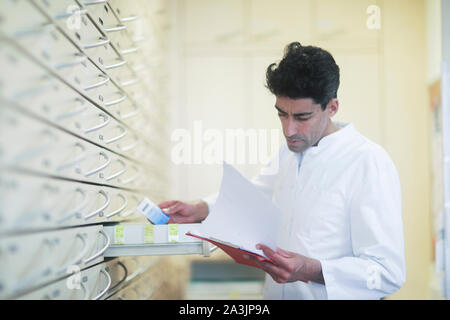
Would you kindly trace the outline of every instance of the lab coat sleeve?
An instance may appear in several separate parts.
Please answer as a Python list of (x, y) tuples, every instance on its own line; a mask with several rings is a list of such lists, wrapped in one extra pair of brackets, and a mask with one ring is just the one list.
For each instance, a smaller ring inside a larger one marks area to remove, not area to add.
[(320, 260), (328, 299), (379, 299), (395, 292), (403, 285), (406, 276), (404, 256), (404, 244), (401, 211), (401, 189), (397, 170), (388, 155), (384, 151), (370, 156), (359, 165), (351, 184), (351, 190), (354, 190), (349, 199), (348, 207), (349, 211), (351, 239), (353, 255), (332, 260)]

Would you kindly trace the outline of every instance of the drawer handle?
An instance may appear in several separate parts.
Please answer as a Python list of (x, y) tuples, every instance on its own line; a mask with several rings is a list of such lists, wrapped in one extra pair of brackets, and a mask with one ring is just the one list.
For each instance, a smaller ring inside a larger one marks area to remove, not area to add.
[(124, 92), (120, 92), (121, 96), (121, 97), (115, 100), (110, 101), (106, 102), (104, 102), (104, 105), (107, 107), (117, 104), (118, 104), (124, 101), (127, 97), (127, 96)]
[(140, 80), (139, 76), (134, 78), (120, 83), (120, 86), (123, 87), (129, 86), (139, 82)]
[(110, 122), (110, 118), (106, 115), (101, 113), (97, 115), (101, 118), (103, 118), (103, 122), (90, 128), (84, 130), (85, 135), (86, 134), (100, 129), (104, 127)]
[(74, 10), (71, 12), (60, 13), (55, 15), (54, 18), (56, 20), (65, 19), (70, 17), (79, 15), (79, 16), (88, 14), (86, 9), (76, 8), (76, 10)]
[(101, 74), (100, 74), (97, 76), (103, 79), (94, 84), (84, 88), (85, 92), (86, 91), (102, 86), (111, 80), (110, 79), (108, 76)]
[(82, 161), (86, 158), (85, 149), (86, 151), (85, 146), (84, 146), (79, 142), (78, 142), (74, 144), (75, 147), (79, 147), (81, 149), (81, 153), (76, 158), (65, 163), (57, 167), (57, 170), (62, 170), (66, 168), (70, 167)]
[(123, 218), (125, 218), (138, 212), (136, 210), (138, 206), (138, 205), (140, 202), (138, 198), (135, 194), (131, 194), (131, 196), (134, 200), (136, 204), (136, 206), (132, 209), (129, 210), (124, 213), (126, 214), (124, 214), (119, 215)]
[(99, 155), (103, 156), (106, 161), (103, 164), (96, 168), (84, 174), (82, 174), (86, 177), (87, 177), (96, 173), (104, 169), (109, 165), (111, 161), (109, 157), (104, 152), (100, 152)]
[(137, 266), (136, 270), (131, 274), (127, 277), (126, 281), (130, 281), (143, 271), (142, 266), (140, 262), (137, 258), (138, 257), (133, 257), (133, 260), (136, 262)]
[(116, 136), (105, 141), (106, 144), (109, 144), (121, 139), (122, 138), (127, 134), (127, 130), (125, 128), (121, 126), (116, 126), (120, 129), (121, 133)]
[(126, 165), (124, 161), (120, 159), (116, 159), (116, 161), (122, 164), (122, 169), (113, 174), (105, 179), (107, 181), (111, 180), (115, 178), (116, 178), (122, 174), (126, 171)]
[(124, 271), (124, 276), (118, 283), (111, 287), (111, 290), (114, 290), (127, 280), (128, 275), (128, 271), (125, 265), (120, 261), (118, 261), (117, 264), (118, 265), (122, 267)]
[(106, 270), (102, 269), (99, 271), (104, 274), (107, 279), (108, 282), (106, 286), (98, 295), (91, 299), (94, 300), (98, 300), (103, 296), (104, 296), (109, 289), (110, 289), (112, 282), (112, 280), (109, 274)]
[(90, 1), (85, 1), (83, 4), (86, 6), (94, 5), (98, 4), (107, 3), (107, 0), (94, 0)]
[(99, 230), (99, 234), (100, 233), (105, 237), (106, 241), (106, 243), (104, 247), (99, 251), (90, 257), (84, 260), (85, 265), (86, 264), (89, 263), (94, 260), (100, 256), (106, 251), (109, 246), (111, 241), (109, 237), (103, 230)]
[(104, 210), (108, 207), (110, 203), (110, 199), (108, 194), (105, 191), (101, 190), (98, 193), (104, 196), (105, 198), (105, 202), (102, 206), (88, 214), (84, 216), (84, 219), (87, 220), (93, 217), (99, 213)]
[(88, 201), (87, 200), (86, 192), (80, 188), (76, 188), (75, 192), (79, 192), (82, 196), (82, 200), (80, 204), (73, 210), (70, 213), (63, 217), (58, 220), (57, 219), (57, 224), (63, 223), (65, 220), (69, 219), (74, 216), (78, 214), (80, 215), (81, 210), (83, 210), (85, 206), (86, 206)]
[(108, 70), (120, 67), (126, 64), (128, 62), (125, 60), (120, 60), (119, 62), (111, 65), (105, 66), (104, 67), (105, 70)]
[(56, 65), (56, 67), (55, 68), (59, 70), (64, 68), (74, 66), (86, 61), (87, 60), (87, 56), (84, 56), (86, 55), (80, 53), (76, 53), (75, 56), (76, 58), (71, 61), (63, 63)]
[(82, 250), (78, 256), (70, 262), (65, 265), (55, 272), (58, 274), (65, 272), (70, 266), (82, 264), (84, 256), (87, 254), (88, 248), (86, 241), (86, 240), (82, 234), (78, 233), (77, 232), (76, 238), (81, 239), (82, 243), (83, 241), (83, 246)]
[(107, 33), (121, 31), (126, 29), (127, 27), (128, 26), (121, 24), (123, 25), (118, 25), (114, 27), (108, 28), (104, 28), (103, 30)]
[(139, 106), (135, 104), (134, 105), (134, 110), (121, 116), (121, 119), (125, 120), (126, 119), (134, 116), (141, 112), (141, 110)]
[(122, 55), (126, 55), (127, 54), (133, 53), (139, 50), (139, 47), (130, 47), (132, 48), (125, 49), (120, 51), (121, 56)]
[(126, 17), (123, 18), (120, 18), (120, 22), (128, 22), (132, 21), (137, 20), (138, 16), (134, 15)]
[(119, 194), (117, 195), (123, 199), (123, 203), (121, 207), (107, 215), (106, 218), (108, 218), (108, 219), (118, 214), (126, 208), (128, 204), (128, 200), (127, 197), (121, 194)]
[(87, 109), (87, 106), (83, 104), (86, 102), (80, 98), (76, 97), (78, 98), (75, 98), (75, 101), (80, 103), (80, 107), (78, 107), (66, 113), (61, 114), (55, 117), (56, 120), (59, 121), (63, 119), (71, 117), (83, 112)]
[(125, 185), (130, 183), (137, 179), (140, 175), (141, 173), (141, 169), (138, 167), (134, 165), (133, 166), (136, 171), (135, 175), (132, 176), (132, 177), (122, 180), (123, 179), (118, 179), (118, 182), (121, 184)]
[(140, 141), (140, 140), (139, 136), (135, 135), (134, 136), (134, 141), (130, 144), (123, 147), (119, 146), (121, 145), (118, 146), (121, 152), (126, 152), (136, 147)]
[(110, 40), (106, 38), (102, 37), (99, 37), (99, 41), (98, 42), (84, 45), (83, 46), (84, 49), (88, 49), (97, 47), (105, 45), (111, 42), (110, 41)]

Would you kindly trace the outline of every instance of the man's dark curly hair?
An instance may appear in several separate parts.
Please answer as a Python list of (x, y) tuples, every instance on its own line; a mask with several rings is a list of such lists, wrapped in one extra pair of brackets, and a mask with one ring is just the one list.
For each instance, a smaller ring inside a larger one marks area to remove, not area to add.
[(337, 97), (337, 93), (340, 82), (339, 79), (340, 73), (339, 68), (334, 59), (330, 53), (320, 48), (312, 46), (303, 46), (298, 42), (293, 42), (286, 47), (283, 58), (278, 64), (274, 63), (267, 68), (266, 75), (267, 88), (275, 95), (286, 97), (293, 99), (306, 98), (311, 98), (325, 110), (327, 105), (330, 100)]

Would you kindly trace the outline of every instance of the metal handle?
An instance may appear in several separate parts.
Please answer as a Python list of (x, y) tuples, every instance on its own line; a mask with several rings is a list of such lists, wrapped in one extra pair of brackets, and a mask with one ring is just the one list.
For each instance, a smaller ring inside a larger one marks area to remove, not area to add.
[(74, 99), (76, 100), (75, 101), (80, 103), (80, 107), (79, 107), (68, 112), (63, 114), (58, 115), (55, 119), (58, 121), (59, 121), (66, 118), (74, 116), (80, 113), (85, 111), (87, 108), (86, 104), (85, 106), (85, 101), (78, 97)]
[(77, 214), (81, 216), (81, 210), (83, 210), (86, 206), (88, 202), (87, 196), (85, 191), (80, 188), (76, 188), (75, 192), (77, 192), (81, 193), (82, 196), (82, 200), (80, 204), (68, 214), (65, 216), (56, 221), (57, 224), (59, 224), (72, 217), (72, 216), (76, 216)]
[(104, 121), (101, 123), (90, 128), (84, 130), (84, 133), (89, 133), (95, 131), (104, 127), (110, 122), (110, 118), (105, 114), (101, 113), (97, 115), (103, 118)]
[(90, 1), (85, 1), (83, 4), (86, 6), (94, 5), (99, 4), (107, 3), (107, 0), (94, 0)]
[(133, 106), (135, 107), (134, 110), (130, 112), (123, 115), (121, 115), (121, 119), (125, 120), (126, 119), (134, 116), (141, 112), (141, 108), (138, 105), (134, 104)]
[(133, 215), (133, 213), (137, 213), (137, 211), (136, 210), (140, 202), (136, 195), (132, 194), (131, 197), (133, 197), (135, 199), (136, 205), (134, 208), (129, 210), (124, 213), (126, 214), (124, 214), (119, 215), (123, 218), (125, 218), (131, 215)]
[(56, 65), (55, 68), (59, 70), (64, 68), (69, 67), (80, 64), (81, 63), (87, 60), (87, 56), (83, 55), (85, 54), (78, 53), (74, 55), (77, 57), (74, 60)]
[(99, 155), (103, 156), (106, 160), (105, 163), (94, 169), (88, 172), (83, 174), (86, 178), (87, 177), (100, 171), (107, 167), (110, 163), (111, 161), (109, 157), (104, 152), (100, 152)]
[(100, 230), (99, 233), (100, 233), (105, 237), (106, 241), (106, 243), (104, 247), (99, 251), (90, 257), (84, 260), (85, 265), (86, 264), (89, 263), (94, 260), (100, 256), (106, 251), (109, 246), (111, 242), (111, 241), (108, 235), (102, 230)]
[(127, 197), (121, 194), (119, 194), (117, 195), (123, 199), (123, 203), (121, 207), (116, 210), (112, 212), (108, 215), (106, 215), (106, 219), (107, 217), (108, 219), (118, 214), (125, 209), (128, 205), (128, 201)]
[(120, 60), (119, 62), (111, 65), (105, 66), (104, 67), (105, 70), (109, 70), (112, 69), (117, 68), (126, 64), (128, 62), (125, 60)]
[(141, 169), (138, 167), (134, 165), (133, 166), (136, 170), (136, 174), (129, 178), (124, 180), (120, 179), (118, 179), (118, 182), (121, 184), (125, 185), (130, 183), (137, 179), (141, 173)]
[(86, 150), (84, 145), (83, 145), (79, 142), (78, 142), (73, 146), (78, 147), (82, 150), (79, 156), (74, 159), (67, 162), (57, 167), (57, 170), (62, 170), (66, 168), (70, 167), (82, 161), (86, 158), (85, 150)]
[(107, 208), (108, 207), (110, 203), (110, 199), (108, 194), (105, 191), (101, 190), (97, 193), (102, 194), (105, 198), (105, 202), (102, 206), (88, 214), (84, 216), (84, 219), (87, 220), (91, 218)]
[(98, 295), (91, 299), (94, 300), (98, 300), (103, 296), (104, 296), (109, 289), (110, 289), (112, 282), (112, 280), (109, 274), (106, 270), (102, 269), (99, 271), (104, 274), (108, 281), (106, 286)]
[(103, 30), (107, 33), (121, 31), (126, 29), (127, 27), (128, 26), (121, 24), (123, 25), (118, 25), (114, 27), (108, 28), (103, 28)]
[(210, 254), (217, 250), (218, 248), (218, 246), (212, 246), (214, 247), (210, 248), (210, 252), (209, 250)]
[(97, 47), (105, 45), (111, 42), (110, 41), (110, 40), (106, 38), (102, 37), (99, 37), (99, 41), (98, 42), (84, 45), (83, 46), (84, 49), (88, 49)]
[(128, 22), (133, 21), (138, 19), (138, 16), (134, 15), (126, 17), (123, 18), (120, 18), (120, 22)]
[(130, 281), (131, 280), (135, 277), (142, 272), (142, 266), (139, 261), (136, 257), (133, 257), (133, 260), (136, 262), (137, 266), (136, 270), (131, 274), (127, 277), (126, 281)]
[(78, 15), (84, 15), (88, 12), (87, 11), (86, 9), (76, 8), (78, 9), (71, 12), (67, 12), (58, 14), (57, 13), (54, 17), (55, 20), (63, 19)]
[(140, 78), (138, 77), (136, 77), (134, 78), (120, 83), (121, 88), (122, 87), (124, 87), (132, 85), (140, 81)]
[(132, 48), (125, 49), (120, 51), (121, 56), (122, 55), (126, 55), (127, 54), (133, 53), (139, 50), (139, 47), (130, 47)]
[(106, 178), (105, 180), (108, 181), (118, 177), (119, 176), (123, 174), (126, 170), (126, 164), (123, 160), (119, 159), (116, 159), (116, 161), (122, 164), (122, 169), (111, 175)]
[(120, 261), (118, 261), (117, 264), (118, 265), (122, 267), (125, 273), (124, 276), (118, 283), (111, 287), (111, 290), (114, 290), (123, 283), (125, 282), (128, 276), (128, 271), (125, 265)]
[(101, 86), (105, 84), (110, 81), (110, 78), (107, 76), (103, 74), (99, 74), (98, 76), (104, 79), (94, 84), (84, 88), (85, 91), (87, 91)]
[(105, 141), (106, 144), (109, 144), (121, 139), (122, 138), (127, 134), (127, 132), (126, 128), (123, 127), (118, 125), (117, 127), (121, 130), (121, 133), (118, 135)]
[(126, 152), (136, 147), (140, 141), (140, 140), (139, 136), (135, 135), (134, 136), (134, 142), (126, 146), (122, 147), (119, 144), (118, 148), (123, 152)]
[(108, 107), (113, 105), (118, 104), (122, 102), (127, 98), (127, 94), (123, 92), (119, 92), (121, 93), (121, 97), (115, 100), (110, 101), (106, 102), (104, 102), (104, 106)]
[(82, 234), (78, 233), (75, 237), (81, 239), (83, 243), (83, 247), (82, 250), (78, 256), (74, 259), (62, 267), (58, 270), (56, 271), (58, 275), (59, 274), (66, 271), (69, 266), (81, 264), (85, 255), (87, 254), (88, 248), (86, 240)]

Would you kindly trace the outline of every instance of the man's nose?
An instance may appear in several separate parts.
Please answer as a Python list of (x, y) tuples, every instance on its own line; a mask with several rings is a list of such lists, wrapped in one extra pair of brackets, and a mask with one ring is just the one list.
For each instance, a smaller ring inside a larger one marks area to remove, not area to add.
[(288, 119), (286, 123), (285, 130), (285, 135), (286, 137), (290, 137), (296, 135), (297, 133), (297, 131), (294, 120)]

